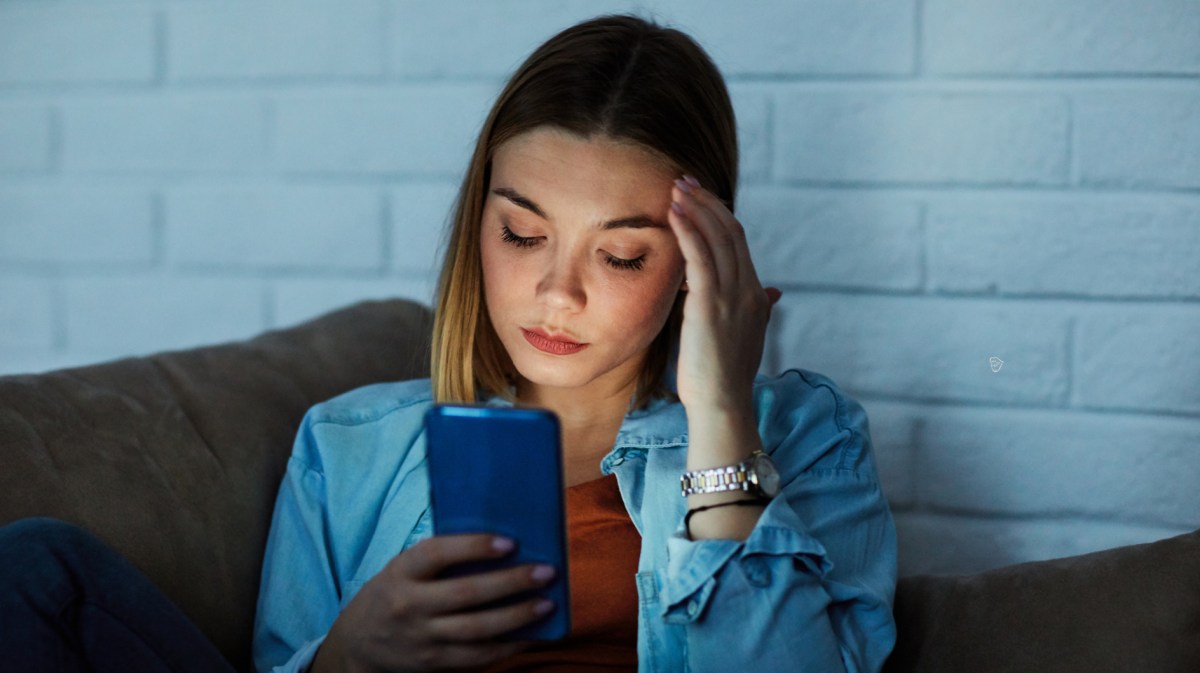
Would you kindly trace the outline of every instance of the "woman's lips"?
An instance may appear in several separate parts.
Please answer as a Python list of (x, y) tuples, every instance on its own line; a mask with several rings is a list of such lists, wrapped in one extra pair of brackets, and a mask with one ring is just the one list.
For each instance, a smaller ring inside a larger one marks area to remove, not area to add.
[(520, 328), (524, 337), (530, 344), (539, 350), (555, 355), (568, 355), (579, 352), (589, 345), (585, 343), (579, 343), (564, 339), (552, 337), (543, 330), (537, 328), (531, 329)]

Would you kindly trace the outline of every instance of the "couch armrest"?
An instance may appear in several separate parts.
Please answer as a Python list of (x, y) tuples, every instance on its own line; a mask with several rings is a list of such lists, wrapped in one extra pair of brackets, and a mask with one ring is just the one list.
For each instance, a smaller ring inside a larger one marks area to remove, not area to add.
[(898, 645), (885, 666), (885, 673), (989, 673), (1031, 671), (1042, 673), (1089, 673), (1141, 671), (1160, 673), (1193, 673), (1200, 670), (1200, 535), (1198, 531), (1150, 543), (1121, 547), (1073, 557), (1019, 564), (965, 577), (917, 576), (903, 578), (899, 583), (894, 611), (898, 626)]
[(101, 536), (139, 567), (196, 622), (238, 669), (251, 671), (250, 644), (262, 555), (276, 493), (301, 417), (311, 405), (363, 384), (427, 376), (432, 314), (422, 305), (400, 300), (361, 303), (291, 328), (273, 331), (247, 341), (159, 354), (37, 375), (0, 376), (0, 523), (30, 516), (51, 516), (77, 523)]

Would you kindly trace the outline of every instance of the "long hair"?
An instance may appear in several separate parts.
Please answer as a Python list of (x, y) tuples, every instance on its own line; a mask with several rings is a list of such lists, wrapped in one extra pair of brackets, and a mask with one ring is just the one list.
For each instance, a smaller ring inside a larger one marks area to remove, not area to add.
[[(597, 136), (636, 143), (666, 161), (673, 169), (692, 174), (733, 211), (737, 185), (738, 157), (735, 116), (723, 78), (705, 51), (688, 35), (632, 15), (607, 15), (566, 28), (536, 49), (512, 75), (485, 119), (458, 194), (438, 285), (432, 348), (431, 377), (436, 402), (474, 402), (480, 394), (508, 395), (516, 372), (485, 311), (481, 252), (481, 221), (494, 153), (506, 140), (539, 127), (555, 127), (586, 139)], [(644, 407), (651, 399), (673, 395), (665, 380), (668, 361), (677, 344), (682, 317), (682, 295), (678, 298), (663, 329), (651, 344), (639, 378), (633, 407)]]

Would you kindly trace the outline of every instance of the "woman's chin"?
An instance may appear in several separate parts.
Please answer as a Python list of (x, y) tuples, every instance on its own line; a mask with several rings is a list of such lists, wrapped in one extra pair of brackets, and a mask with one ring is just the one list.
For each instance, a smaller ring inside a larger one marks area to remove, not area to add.
[(578, 367), (574, 367), (566, 363), (522, 363), (516, 365), (517, 370), (522, 379), (529, 384), (541, 387), (566, 388), (575, 388), (586, 384), (591, 379)]

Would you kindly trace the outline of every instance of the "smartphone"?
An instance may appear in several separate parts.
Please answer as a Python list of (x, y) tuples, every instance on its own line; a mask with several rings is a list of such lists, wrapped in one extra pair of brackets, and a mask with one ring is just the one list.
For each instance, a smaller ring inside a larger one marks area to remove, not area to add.
[(506, 536), (515, 542), (516, 550), (503, 559), (458, 564), (446, 576), (457, 576), (530, 563), (551, 564), (557, 572), (552, 583), (535, 592), (525, 592), (494, 603), (500, 605), (519, 602), (537, 594), (554, 601), (555, 609), (546, 617), (507, 634), (508, 640), (556, 640), (565, 637), (571, 629), (560, 427), (556, 414), (546, 409), (448, 405), (435, 405), (425, 415), (428, 469), (434, 534), (488, 533)]

